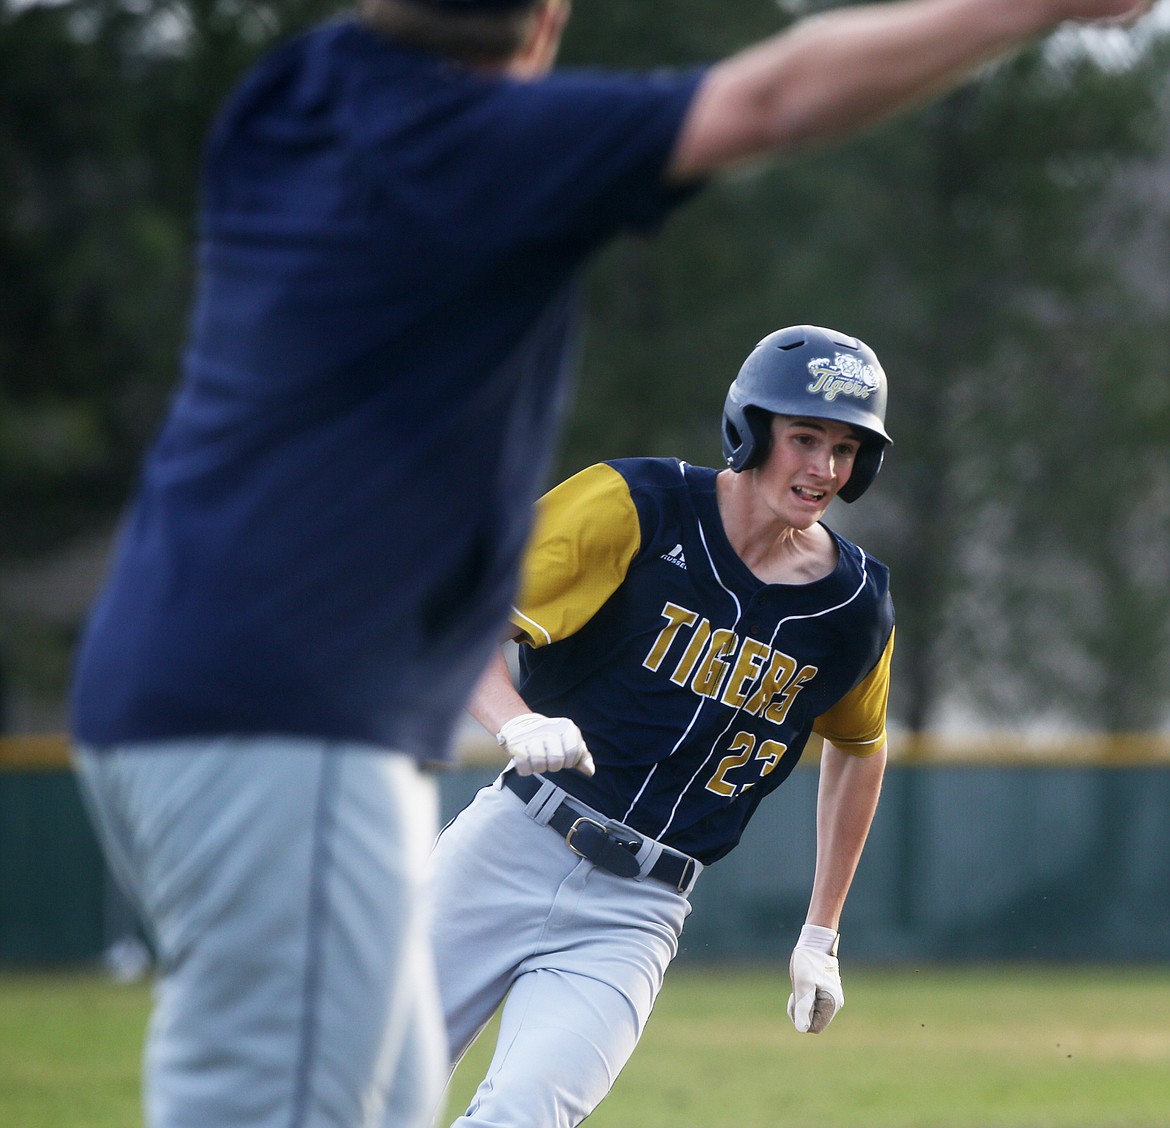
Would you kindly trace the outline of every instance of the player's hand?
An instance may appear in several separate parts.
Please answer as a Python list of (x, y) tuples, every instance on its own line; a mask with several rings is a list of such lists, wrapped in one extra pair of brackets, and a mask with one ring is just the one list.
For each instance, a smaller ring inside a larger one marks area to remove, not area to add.
[(526, 713), (512, 718), (503, 725), (497, 735), (497, 741), (508, 752), (519, 775), (559, 771), (566, 768), (574, 768), (588, 777), (594, 774), (594, 763), (579, 729), (569, 718), (552, 718), (536, 713)]
[(806, 925), (791, 956), (790, 965), (792, 992), (788, 1000), (787, 1013), (799, 1033), (819, 1033), (825, 1029), (836, 1013), (844, 1004), (838, 959), (835, 954), (836, 933), (829, 929)]

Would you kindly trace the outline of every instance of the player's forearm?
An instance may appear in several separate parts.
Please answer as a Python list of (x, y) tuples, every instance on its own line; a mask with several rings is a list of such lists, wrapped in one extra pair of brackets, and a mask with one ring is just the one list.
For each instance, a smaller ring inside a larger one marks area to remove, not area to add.
[(698, 93), (676, 150), (672, 173), (681, 177), (700, 174), (742, 158), (825, 143), (854, 134), (963, 81), (985, 63), (1052, 29), (1065, 18), (1105, 16), (1136, 6), (1136, 0), (905, 0), (835, 10), (809, 19), (714, 66)]
[(498, 733), (506, 721), (530, 710), (513, 685), (511, 674), (502, 650), (497, 650), (481, 677), (466, 705), (467, 712), (493, 735)]
[(887, 756), (885, 745), (871, 756), (863, 758), (848, 754), (826, 742), (822, 753), (817, 812), (817, 859), (812, 894), (806, 922), (838, 930), (841, 913), (867, 838), (879, 798)]

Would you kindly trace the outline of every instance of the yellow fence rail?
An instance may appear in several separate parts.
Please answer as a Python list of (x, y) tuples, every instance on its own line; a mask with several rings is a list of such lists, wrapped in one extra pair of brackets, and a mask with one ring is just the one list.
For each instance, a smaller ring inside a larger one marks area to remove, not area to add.
[(68, 769), (70, 765), (67, 737), (63, 734), (32, 734), (0, 737), (0, 771), (28, 772), (37, 771), (58, 771)]
[(892, 735), (890, 739), (891, 762), (910, 764), (973, 764), (1026, 766), (1030, 765), (1135, 766), (1170, 763), (1170, 733), (1091, 733), (1037, 734), (1028, 732), (989, 731), (980, 733), (944, 734), (919, 733)]
[[(1043, 735), (1025, 732), (989, 731), (963, 734), (892, 734), (890, 738), (890, 763), (907, 765), (1082, 766), (1127, 767), (1149, 765), (1170, 765), (1170, 733), (1141, 733), (1119, 734), (1094, 733)], [(60, 733), (0, 736), (0, 772), (66, 771), (70, 765), (67, 735)], [(502, 752), (490, 737), (473, 735), (463, 738), (458, 751), (460, 764), (479, 767), (503, 766)], [(804, 759), (811, 764), (817, 759), (813, 745)]]

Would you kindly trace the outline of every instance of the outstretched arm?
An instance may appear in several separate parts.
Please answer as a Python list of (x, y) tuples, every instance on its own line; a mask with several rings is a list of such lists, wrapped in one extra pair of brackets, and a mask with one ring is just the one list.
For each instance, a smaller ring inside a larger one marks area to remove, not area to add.
[(668, 174), (672, 180), (687, 180), (743, 159), (813, 146), (851, 136), (890, 116), (936, 96), (962, 82), (987, 62), (1014, 50), (1067, 20), (1113, 20), (1136, 17), (1148, 8), (1151, 0), (901, 0), (836, 10), (808, 18), (712, 67), (695, 98), (679, 137)]

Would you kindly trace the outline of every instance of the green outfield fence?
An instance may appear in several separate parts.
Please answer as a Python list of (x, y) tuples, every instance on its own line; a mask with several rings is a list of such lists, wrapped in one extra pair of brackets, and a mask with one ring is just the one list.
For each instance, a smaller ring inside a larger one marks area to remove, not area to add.
[[(70, 964), (97, 958), (106, 948), (113, 932), (133, 928), (133, 919), (109, 879), (70, 771), (65, 737), (49, 736), (0, 737), (0, 963)], [(114, 925), (119, 917), (125, 927)]]
[[(1170, 960), (1170, 734), (1040, 737), (1019, 734), (892, 737), (891, 764), (878, 814), (842, 924), (843, 939), (852, 959), (876, 962), (971, 960)], [(0, 964), (66, 964), (97, 960), (138, 927), (103, 865), (72, 778), (64, 736), (0, 737)], [(781, 790), (762, 804), (739, 849), (705, 872), (692, 897), (696, 909), (684, 932), (681, 960), (783, 959), (803, 918), (813, 863), (816, 773), (803, 764)], [(497, 770), (499, 751), (491, 740), (467, 740), (460, 767), (439, 775), (443, 819), (451, 817)]]

